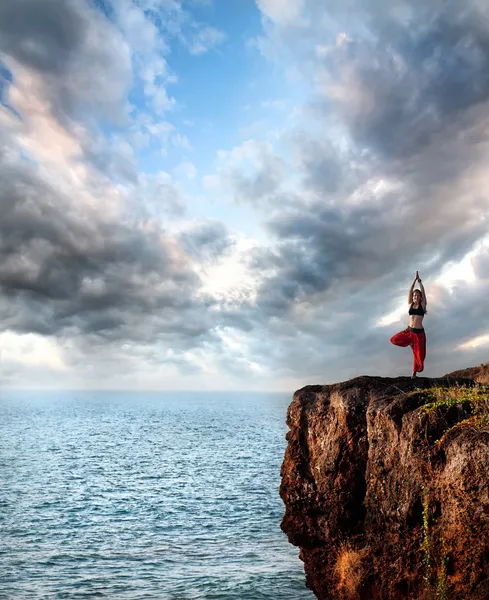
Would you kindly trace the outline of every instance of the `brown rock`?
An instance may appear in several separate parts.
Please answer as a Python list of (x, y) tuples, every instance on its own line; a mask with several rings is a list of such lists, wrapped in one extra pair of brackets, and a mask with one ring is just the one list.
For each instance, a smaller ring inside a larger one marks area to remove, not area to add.
[[(479, 427), (458, 427), (443, 436), (454, 424), (471, 416), (471, 407), (465, 404), (426, 413), (421, 407), (431, 400), (424, 390), (436, 386), (473, 385), (473, 380), (459, 379), (456, 373), (440, 379), (359, 377), (346, 382), (327, 386), (308, 386), (296, 392), (287, 412), (288, 443), (281, 471), (282, 480), (280, 492), (286, 508), (281, 527), (291, 543), (300, 547), (306, 575), (306, 584), (320, 600), (403, 599), (489, 600), (489, 431)], [(484, 377), (484, 370), (478, 369), (476, 376)]]
[(478, 383), (486, 385), (489, 384), (489, 363), (486, 363), (479, 366), (456, 371), (445, 376), (445, 378), (451, 379), (464, 378), (468, 378), (473, 380)]

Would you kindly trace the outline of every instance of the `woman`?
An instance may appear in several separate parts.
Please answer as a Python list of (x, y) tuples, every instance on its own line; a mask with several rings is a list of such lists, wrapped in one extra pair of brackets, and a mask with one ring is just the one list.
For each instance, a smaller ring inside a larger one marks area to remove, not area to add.
[[(390, 340), (392, 344), (403, 347), (411, 346), (414, 357), (414, 364), (412, 373), (412, 377), (416, 377), (416, 373), (424, 371), (424, 361), (426, 354), (426, 337), (422, 324), (424, 316), (427, 312), (426, 307), (427, 304), (425, 291), (421, 280), (417, 271), (416, 275), (408, 294), (409, 312), (409, 327), (393, 336)], [(413, 289), (418, 280), (421, 290)]]

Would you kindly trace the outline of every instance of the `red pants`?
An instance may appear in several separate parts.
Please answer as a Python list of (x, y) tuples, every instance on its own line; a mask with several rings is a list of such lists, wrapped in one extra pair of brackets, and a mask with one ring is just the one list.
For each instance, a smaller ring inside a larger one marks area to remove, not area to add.
[(390, 339), (391, 343), (397, 346), (404, 347), (411, 346), (414, 357), (414, 361), (413, 372), (422, 372), (424, 368), (424, 361), (426, 354), (426, 337), (424, 331), (418, 333), (412, 331), (409, 328), (396, 334)]

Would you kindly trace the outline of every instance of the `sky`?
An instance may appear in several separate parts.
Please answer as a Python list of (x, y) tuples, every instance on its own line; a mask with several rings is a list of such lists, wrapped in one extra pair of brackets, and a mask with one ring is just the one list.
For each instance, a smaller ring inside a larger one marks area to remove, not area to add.
[(308, 384), (328, 384), (364, 374), (386, 376), (410, 375), (412, 366), (411, 350), (391, 346), (388, 338), (408, 325), (407, 292), (417, 269), (421, 275), (428, 299), (426, 376), (436, 376), (489, 361), (489, 4), (484, 0), (329, 0), (19, 0), (2, 0), (0, 7), (0, 388), (291, 391)]

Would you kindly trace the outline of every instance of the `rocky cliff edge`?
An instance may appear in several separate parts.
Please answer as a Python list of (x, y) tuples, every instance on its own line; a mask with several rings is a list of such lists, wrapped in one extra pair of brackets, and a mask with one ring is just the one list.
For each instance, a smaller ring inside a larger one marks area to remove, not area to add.
[(288, 443), (281, 471), (282, 480), (280, 492), (286, 508), (281, 527), (291, 543), (299, 547), (306, 574), (306, 584), (320, 600), (398, 599), (423, 600), (489, 600), (489, 387), (489, 364), (456, 372), (439, 379), (359, 377), (343, 383), (325, 386), (308, 386), (296, 392), (287, 412)]

